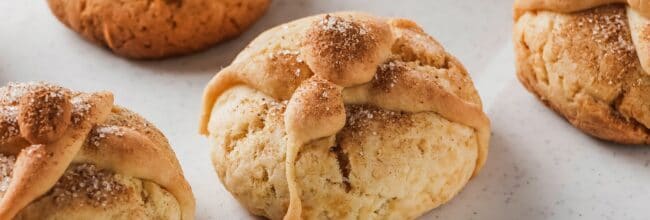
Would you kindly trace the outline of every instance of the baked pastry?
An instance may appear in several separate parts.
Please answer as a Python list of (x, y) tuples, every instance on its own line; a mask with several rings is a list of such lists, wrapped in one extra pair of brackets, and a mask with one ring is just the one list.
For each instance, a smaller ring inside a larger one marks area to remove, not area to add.
[(220, 71), (208, 84), (204, 93), (201, 133), (209, 136), (214, 167), (226, 188), (252, 213), (272, 219), (412, 219), (450, 200), (485, 163), (490, 133), (489, 120), (483, 112), (480, 99), (466, 70), (458, 60), (446, 52), (443, 47), (413, 22), (405, 19), (385, 19), (362, 13), (346, 12), (308, 17), (276, 27), (263, 33), (238, 55), (231, 65)]
[(562, 115), (572, 124), (586, 133), (601, 139), (627, 144), (650, 144), (650, 56), (650, 41), (649, 28), (650, 2), (642, 1), (630, 1), (628, 5), (623, 1), (573, 1), (551, 0), (516, 0), (515, 5), (515, 13), (514, 42), (516, 53), (517, 76), (526, 88), (552, 109)]
[(117, 54), (125, 57), (145, 59), (160, 58), (191, 53), (207, 48), (219, 42), (236, 36), (245, 30), (264, 13), (271, 0), (136, 0), (126, 1), (104, 0), (48, 0), (49, 6), (56, 17), (69, 28), (77, 32), (90, 41), (107, 47)]
[(11, 83), (0, 89), (0, 175), (0, 219), (193, 219), (195, 208), (193, 196), (190, 187), (184, 178), (179, 164), (165, 137), (157, 128), (135, 113), (113, 104), (113, 96), (110, 92), (83, 93), (44, 83), (31, 83), (17, 84)]

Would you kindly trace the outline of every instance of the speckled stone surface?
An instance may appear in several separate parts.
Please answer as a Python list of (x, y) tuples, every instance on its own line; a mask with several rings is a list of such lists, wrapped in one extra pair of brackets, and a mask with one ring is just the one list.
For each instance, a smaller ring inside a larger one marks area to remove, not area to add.
[(254, 219), (224, 190), (210, 164), (207, 140), (197, 134), (201, 92), (205, 84), (222, 66), (226, 66), (245, 45), (262, 31), (278, 24), (316, 13), (345, 10), (362, 10), (384, 16), (397, 16), (409, 18), (417, 22), (463, 62), (473, 77), (492, 122), (493, 135), (487, 164), (479, 175), (451, 202), (425, 215), (422, 219), (649, 219), (650, 214), (645, 206), (650, 202), (650, 147), (625, 147), (598, 141), (584, 135), (542, 105), (515, 80), (513, 50), (510, 41), (511, 20), (511, 0), (460, 1), (450, 0), (428, 1), (406, 0), (399, 1), (343, 0), (322, 1), (310, 0), (275, 0), (266, 15), (241, 37), (195, 55), (159, 61), (137, 62), (118, 57), (85, 41), (59, 23), (50, 13), (45, 1), (0, 1), (0, 77), (0, 85), (12, 81), (48, 81), (79, 90), (111, 90), (116, 94), (117, 102), (139, 113), (157, 125), (167, 135), (179, 158), (197, 199), (197, 219)]

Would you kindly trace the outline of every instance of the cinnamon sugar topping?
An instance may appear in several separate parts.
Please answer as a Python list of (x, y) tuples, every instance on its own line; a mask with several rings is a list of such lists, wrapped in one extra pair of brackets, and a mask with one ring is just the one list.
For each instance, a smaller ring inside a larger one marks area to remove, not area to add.
[(622, 9), (616, 10), (609, 8), (597, 8), (592, 11), (585, 13), (577, 19), (578, 28), (582, 28), (585, 26), (591, 26), (592, 40), (597, 43), (607, 43), (610, 47), (611, 52), (625, 52), (634, 51), (634, 46), (631, 41), (631, 39), (624, 37), (629, 35), (627, 19)]
[[(634, 69), (634, 62), (637, 58), (636, 54), (636, 50), (632, 41), (625, 8), (618, 5), (610, 5), (576, 13), (572, 15), (575, 19), (573, 22), (569, 23), (565, 31), (561, 33), (564, 37), (558, 39), (571, 39), (571, 37), (585, 43), (570, 43), (576, 46), (567, 52), (578, 62), (585, 61), (595, 69), (599, 69), (602, 62), (613, 62), (609, 66), (617, 66), (617, 68), (604, 68), (599, 71), (596, 79), (610, 85), (616, 84), (620, 82), (627, 72)], [(590, 45), (588, 44), (598, 45), (599, 50), (598, 53), (589, 53), (594, 48), (586, 48), (578, 45)]]
[(19, 106), (18, 121), (19, 128), (22, 136), (33, 144), (42, 144), (49, 143), (57, 139), (66, 131), (70, 121), (71, 111), (70, 95), (68, 90), (62, 89), (61, 87), (44, 84), (40, 84), (36, 86), (32, 86), (29, 90), (21, 92), (21, 96), (18, 102)]
[[(4, 87), (0, 88), (0, 103), (7, 105), (17, 105), (19, 100), (28, 92), (33, 90), (39, 88), (51, 91), (61, 91), (54, 93), (67, 92), (71, 91), (62, 87), (50, 84), (43, 82), (32, 82), (20, 83), (10, 82)], [(53, 96), (57, 96), (57, 94), (52, 94)]]
[(5, 192), (8, 188), (11, 181), (12, 174), (14, 165), (16, 160), (15, 156), (0, 154), (0, 192)]
[(33, 82), (25, 83), (18, 83), (10, 82), (4, 87), (0, 89), (0, 100), (2, 100), (2, 104), (16, 105), (20, 99), (25, 93), (28, 89), (28, 88), (44, 83), (37, 83)]
[(346, 107), (346, 115), (347, 117), (344, 132), (340, 132), (340, 134), (349, 134), (353, 137), (357, 136), (362, 137), (370, 134), (377, 135), (377, 132), (367, 133), (370, 129), (371, 124), (375, 124), (384, 128), (377, 130), (395, 129), (412, 126), (413, 122), (409, 114), (411, 113), (391, 111), (368, 105), (351, 105)]
[(127, 189), (125, 186), (118, 182), (114, 174), (105, 170), (99, 170), (95, 165), (89, 164), (81, 164), (77, 166), (66, 171), (66, 172), (52, 189), (56, 204), (63, 204), (81, 198), (87, 204), (96, 207), (104, 207), (108, 205), (113, 201)]
[(14, 106), (0, 106), (0, 140), (5, 140), (12, 137), (19, 135), (19, 131), (17, 118), (18, 114), (18, 108)]
[(380, 65), (372, 83), (372, 87), (380, 89), (386, 92), (390, 91), (395, 85), (401, 77), (400, 75), (406, 70), (405, 66), (401, 63), (397, 63), (396, 61), (389, 61)]
[(372, 49), (374, 37), (363, 24), (352, 21), (337, 16), (327, 15), (317, 23), (315, 28), (308, 32), (307, 37), (309, 41), (320, 45), (313, 48), (318, 55), (323, 57), (332, 62), (335, 69), (341, 69), (345, 65), (358, 59), (363, 58), (364, 54)]
[(97, 147), (100, 145), (100, 141), (110, 135), (114, 135), (115, 136), (120, 137), (124, 136), (124, 132), (121, 127), (115, 126), (97, 126), (91, 133), (89, 138), (88, 139), (89, 143)]
[(92, 105), (86, 100), (82, 98), (84, 97), (79, 96), (75, 97), (71, 100), (73, 106), (72, 119), (73, 124), (77, 124), (84, 119), (92, 107)]

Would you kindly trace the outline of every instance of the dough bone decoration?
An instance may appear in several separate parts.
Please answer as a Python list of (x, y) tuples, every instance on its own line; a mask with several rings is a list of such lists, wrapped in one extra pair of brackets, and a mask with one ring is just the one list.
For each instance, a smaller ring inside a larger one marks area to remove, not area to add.
[[(285, 169), (289, 193), (289, 205), (284, 219), (300, 219), (302, 209), (300, 187), (296, 179), (296, 159), (303, 146), (311, 141), (338, 134), (346, 124), (346, 104), (371, 105), (393, 111), (413, 113), (434, 112), (451, 121), (466, 125), (477, 131), (478, 155), (474, 169), (474, 175), (479, 171), (485, 162), (490, 134), (489, 120), (482, 110), (480, 102), (471, 103), (462, 99), (439, 84), (430, 74), (402, 69), (398, 76), (390, 76), (390, 70), (384, 75), (379, 75), (381, 69), (400, 69), (400, 63), (392, 51), (413, 49), (408, 42), (401, 42), (410, 39), (400, 35), (417, 33), (417, 37), (434, 41), (412, 22), (404, 19), (385, 19), (362, 13), (352, 12), (343, 12), (310, 17), (280, 26), (266, 32), (253, 42), (227, 67), (222, 70), (209, 82), (204, 91), (200, 133), (208, 136), (211, 117), (231, 117), (227, 115), (211, 115), (216, 101), (228, 90), (239, 85), (245, 85), (287, 104), (284, 114), (284, 124), (287, 139)], [(272, 42), (274, 36), (282, 39), (283, 48), (265, 48), (267, 41)], [(410, 52), (415, 56), (431, 52), (425, 45)], [(456, 62), (454, 57), (444, 57), (441, 63)], [(268, 58), (280, 60), (275, 62), (257, 61)], [(417, 59), (414, 57), (403, 57), (399, 59)], [(438, 53), (446, 53), (436, 47)]]
[[(2, 180), (0, 186), (0, 219), (41, 219), (47, 217), (49, 213), (39, 213), (49, 209), (42, 205), (48, 203), (45, 198), (66, 190), (72, 190), (73, 196), (84, 195), (84, 191), (73, 191), (85, 188), (96, 191), (86, 191), (89, 197), (93, 196), (104, 200), (118, 192), (104, 192), (100, 190), (115, 190), (121, 187), (107, 179), (99, 183), (104, 173), (90, 173), (96, 169), (100, 169), (153, 182), (159, 185), (173, 195), (180, 207), (180, 218), (184, 220), (194, 219), (194, 199), (189, 185), (184, 178), (179, 164), (161, 133), (139, 116), (113, 104), (113, 95), (108, 92), (82, 93), (58, 86), (40, 82), (33, 83), (12, 83), (0, 89), (0, 153), (2, 157)], [(77, 177), (90, 176), (97, 179), (79, 180), (87, 182), (71, 182), (73, 189), (59, 188), (65, 186), (67, 181), (75, 181), (74, 176), (63, 176), (78, 171)], [(100, 207), (107, 207), (107, 201), (96, 201)], [(55, 200), (65, 198), (65, 194)]]

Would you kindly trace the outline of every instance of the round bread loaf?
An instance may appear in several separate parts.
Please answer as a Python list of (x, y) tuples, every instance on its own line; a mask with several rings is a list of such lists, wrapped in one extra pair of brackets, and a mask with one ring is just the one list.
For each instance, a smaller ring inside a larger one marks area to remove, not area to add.
[[(601, 139), (628, 144), (650, 144), (650, 74), (650, 39), (647, 34), (650, 27), (647, 18), (642, 14), (643, 8), (622, 4), (604, 5), (598, 4), (578, 6), (566, 5), (563, 10), (548, 11), (557, 8), (557, 3), (568, 1), (546, 1), (540, 6), (539, 1), (531, 0), (521, 0), (514, 5), (518, 13), (514, 30), (514, 43), (516, 51), (517, 74), (520, 81), (545, 104), (563, 116), (572, 124), (586, 133)], [(573, 12), (564, 12), (573, 8), (585, 10)]]
[(219, 42), (236, 36), (245, 30), (264, 13), (271, 0), (134, 0), (126, 1), (104, 0), (47, 0), (53, 13), (61, 22), (87, 39), (95, 43), (106, 46), (116, 54), (131, 58), (149, 59), (166, 57), (191, 53), (207, 48)]
[(190, 219), (194, 219), (194, 201), (192, 193), (172, 150), (163, 134), (153, 125), (135, 113), (113, 104), (113, 95), (107, 92), (83, 93), (44, 83), (11, 83), (0, 89), (0, 219)]
[(443, 47), (413, 22), (405, 19), (382, 18), (362, 13), (347, 12), (313, 16), (278, 26), (263, 33), (238, 55), (232, 64), (216, 75), (205, 89), (201, 132), (209, 136), (214, 166), (223, 184), (253, 214), (275, 219), (412, 219), (452, 199), (482, 167), (487, 156), (490, 128), (488, 119), (482, 110), (480, 99), (467, 72), (458, 60), (446, 52)]

